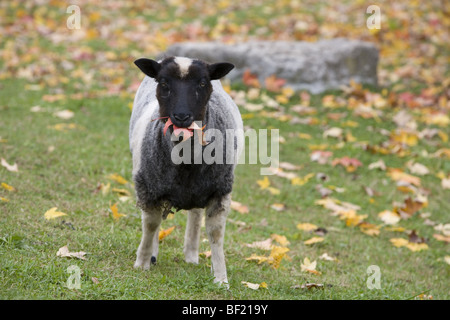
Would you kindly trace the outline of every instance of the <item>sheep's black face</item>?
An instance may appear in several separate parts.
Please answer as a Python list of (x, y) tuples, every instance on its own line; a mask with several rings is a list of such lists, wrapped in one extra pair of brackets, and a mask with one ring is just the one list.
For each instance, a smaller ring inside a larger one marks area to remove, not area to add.
[(183, 128), (189, 127), (195, 121), (203, 121), (206, 113), (206, 107), (213, 89), (210, 81), (218, 79), (224, 76), (235, 67), (229, 63), (224, 63), (208, 64), (202, 61), (179, 57), (169, 57), (159, 63), (150, 59), (139, 59), (134, 62), (145, 74), (155, 79), (158, 83), (156, 96), (159, 103), (161, 117), (169, 117), (175, 126)]

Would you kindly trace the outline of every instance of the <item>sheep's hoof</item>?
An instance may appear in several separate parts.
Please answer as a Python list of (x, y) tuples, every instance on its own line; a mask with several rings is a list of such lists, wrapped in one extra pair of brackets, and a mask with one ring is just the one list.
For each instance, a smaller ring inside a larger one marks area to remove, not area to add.
[(137, 259), (134, 265), (134, 268), (137, 269), (149, 270), (150, 268), (150, 259), (143, 259), (137, 258)]
[(229, 284), (227, 279), (221, 280), (220, 280), (216, 278), (214, 279), (214, 283), (216, 283), (221, 287), (223, 287), (228, 290), (229, 288)]
[(185, 261), (188, 263), (197, 264), (199, 263), (198, 254), (185, 254)]
[(156, 262), (157, 260), (155, 256), (152, 256), (151, 259), (151, 263), (152, 265), (156, 265)]

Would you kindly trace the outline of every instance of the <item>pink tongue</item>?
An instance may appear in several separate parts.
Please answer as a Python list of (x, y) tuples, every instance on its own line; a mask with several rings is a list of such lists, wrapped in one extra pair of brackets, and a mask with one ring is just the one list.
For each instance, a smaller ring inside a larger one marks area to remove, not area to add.
[(168, 128), (172, 125), (174, 130), (174, 134), (178, 137), (182, 132), (183, 134), (183, 141), (187, 140), (188, 139), (193, 136), (193, 131), (194, 127), (192, 127), (192, 125), (187, 128), (180, 128), (173, 124), (170, 118), (168, 118), (163, 130), (163, 134), (165, 135)]

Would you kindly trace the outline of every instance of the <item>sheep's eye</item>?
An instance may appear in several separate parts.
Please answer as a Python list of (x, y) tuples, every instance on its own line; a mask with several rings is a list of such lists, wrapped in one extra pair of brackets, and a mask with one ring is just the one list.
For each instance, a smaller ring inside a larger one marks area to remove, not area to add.
[(206, 82), (205, 81), (201, 81), (199, 85), (202, 89), (203, 88), (206, 86)]
[(166, 82), (161, 82), (160, 84), (161, 92), (161, 96), (164, 97), (168, 97), (170, 95), (170, 91), (169, 87)]

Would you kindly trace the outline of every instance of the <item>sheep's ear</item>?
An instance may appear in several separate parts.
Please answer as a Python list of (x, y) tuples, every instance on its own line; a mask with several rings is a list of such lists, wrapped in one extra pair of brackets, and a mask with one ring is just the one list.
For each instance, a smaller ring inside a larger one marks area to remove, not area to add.
[(155, 78), (156, 78), (161, 68), (161, 65), (157, 62), (151, 59), (144, 58), (140, 58), (135, 61), (134, 62), (137, 67), (145, 74), (150, 77)]
[(223, 63), (216, 63), (208, 65), (208, 69), (211, 81), (212, 80), (216, 80), (221, 78), (228, 74), (235, 66), (233, 64), (225, 62), (221, 62)]

